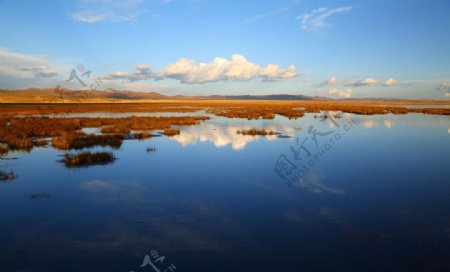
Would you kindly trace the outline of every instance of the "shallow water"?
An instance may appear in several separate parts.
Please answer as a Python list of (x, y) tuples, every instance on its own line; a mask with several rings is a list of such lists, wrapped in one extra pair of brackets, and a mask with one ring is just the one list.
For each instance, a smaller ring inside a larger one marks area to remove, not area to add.
[[(19, 177), (15, 180), (0, 183), (0, 262), (2, 271), (156, 271), (148, 261), (163, 271), (213, 271), (442, 271), (450, 268), (450, 175), (450, 117), (420, 114), (364, 116), (343, 114), (343, 118), (323, 120), (307, 113), (303, 118), (292, 120), (277, 116), (274, 120), (254, 120), (215, 118), (197, 126), (181, 127), (181, 135), (173, 137), (156, 137), (144, 141), (126, 140), (119, 150), (112, 150), (118, 159), (111, 165), (69, 169), (59, 162), (64, 152), (48, 148), (35, 148), (29, 153), (11, 153), (7, 156), (16, 160), (0, 160), (2, 170), (13, 170)], [(273, 131), (289, 137), (239, 136), (235, 131), (254, 127)], [(147, 152), (146, 147), (156, 147), (156, 152)]]

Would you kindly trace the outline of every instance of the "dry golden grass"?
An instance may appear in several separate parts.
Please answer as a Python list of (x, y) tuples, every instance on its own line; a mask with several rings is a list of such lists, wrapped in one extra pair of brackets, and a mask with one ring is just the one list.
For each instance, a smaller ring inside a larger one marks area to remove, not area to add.
[(7, 144), (10, 150), (30, 150), (33, 146), (32, 137), (52, 137), (52, 142), (53, 146), (63, 149), (78, 148), (100, 145), (119, 146), (116, 138), (121, 136), (87, 136), (79, 131), (83, 128), (92, 127), (102, 127), (102, 133), (128, 134), (132, 130), (152, 130), (169, 129), (173, 125), (183, 126), (188, 125), (195, 125), (210, 118), (205, 116), (193, 117), (137, 117), (115, 118), (62, 118), (32, 117), (16, 118), (8, 116), (0, 119), (0, 143)]
[[(127, 135), (134, 130), (150, 131), (155, 130), (164, 130), (165, 135), (170, 136), (180, 134), (172, 126), (196, 125), (210, 118), (206, 116), (178, 117), (138, 117), (134, 116), (121, 118), (75, 118), (68, 115), (63, 118), (56, 118), (29, 116), (34, 114), (77, 113), (110, 112), (193, 112), (201, 110), (214, 115), (229, 118), (264, 119), (272, 119), (279, 115), (289, 118), (300, 118), (306, 113), (319, 113), (323, 111), (340, 111), (348, 113), (365, 115), (382, 114), (406, 114), (410, 112), (417, 113), (445, 115), (450, 115), (450, 108), (407, 108), (411, 105), (450, 105), (450, 101), (309, 101), (295, 101), (209, 100), (169, 100), (144, 103), (120, 103), (40, 104), (1, 104), (0, 111), (0, 143), (7, 144), (9, 150), (30, 150), (33, 146), (33, 138), (53, 137), (52, 144), (56, 147), (64, 149), (98, 145), (94, 142), (104, 142), (109, 140), (99, 138), (89, 139), (79, 131), (83, 128), (93, 127), (100, 128), (103, 133)], [(135, 134), (136, 139), (142, 139), (148, 136), (144, 134)], [(14, 115), (24, 115), (27, 117), (19, 118)], [(105, 145), (113, 146), (113, 144), (106, 143)]]
[(65, 134), (64, 136), (56, 137), (52, 137), (52, 145), (59, 149), (79, 149), (88, 148), (96, 146), (103, 146), (101, 147), (109, 146), (113, 148), (120, 148), (124, 139), (124, 135), (115, 134), (111, 135), (98, 135), (90, 134), (86, 135), (75, 133), (77, 134)]
[(21, 104), (9, 104), (3, 103), (0, 109), (0, 115), (31, 114), (56, 114), (61, 113), (68, 114), (72, 113), (115, 112), (146, 112), (150, 113), (161, 112), (176, 112), (183, 113), (204, 110), (215, 115), (232, 118), (242, 118), (255, 119), (259, 118), (270, 119), (274, 118), (276, 114), (291, 118), (297, 118), (302, 117), (305, 112), (313, 112), (317, 113), (321, 110), (339, 110), (344, 112), (367, 115), (374, 114), (384, 114), (388, 113), (401, 114), (409, 112), (417, 112), (450, 115), (450, 109), (446, 108), (432, 109), (426, 109), (408, 108), (407, 106), (428, 104), (426, 105), (450, 105), (450, 101), (443, 100), (417, 101), (348, 101), (344, 100), (316, 101), (275, 101), (253, 100), (156, 100), (145, 103), (141, 102), (137, 103), (85, 103)]

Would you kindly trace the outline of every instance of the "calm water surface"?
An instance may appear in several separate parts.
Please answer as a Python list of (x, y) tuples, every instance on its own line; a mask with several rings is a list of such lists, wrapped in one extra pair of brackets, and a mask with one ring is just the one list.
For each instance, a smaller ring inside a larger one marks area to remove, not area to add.
[[(65, 152), (49, 148), (35, 148), (29, 153), (11, 153), (0, 162), (0, 170), (12, 170), (19, 176), (16, 180), (0, 183), (0, 271), (159, 271), (309, 271), (450, 271), (450, 117), (420, 114), (367, 116), (344, 114), (342, 118), (321, 120), (308, 113), (303, 119), (291, 120), (281, 117), (271, 120), (255, 120), (215, 118), (199, 125), (181, 128), (181, 135), (172, 138), (158, 137), (143, 141), (126, 140), (119, 150), (112, 150), (118, 159), (111, 165), (69, 169), (59, 162)], [(235, 131), (253, 127), (269, 129), (281, 134), (267, 137), (238, 135)], [(146, 147), (156, 147), (156, 152), (146, 152)]]

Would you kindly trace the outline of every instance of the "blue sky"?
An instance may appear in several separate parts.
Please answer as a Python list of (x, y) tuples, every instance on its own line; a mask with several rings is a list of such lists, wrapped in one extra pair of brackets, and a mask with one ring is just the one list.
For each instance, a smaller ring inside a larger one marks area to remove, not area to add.
[[(340, 98), (388, 97), (450, 99), (450, 0), (417, 1), (413, 0), (383, 1), (378, 0), (354, 1), (260, 0), (256, 1), (158, 0), (84, 0), (62, 1), (0, 0), (0, 88), (17, 89), (32, 87), (50, 87), (58, 85), (74, 89), (109, 88), (128, 90), (155, 91), (167, 94), (202, 95), (217, 94), (292, 94), (321, 95)], [(85, 87), (75, 80), (67, 81), (73, 68), (87, 86)], [(90, 75), (81, 77), (84, 71), (91, 71)]]

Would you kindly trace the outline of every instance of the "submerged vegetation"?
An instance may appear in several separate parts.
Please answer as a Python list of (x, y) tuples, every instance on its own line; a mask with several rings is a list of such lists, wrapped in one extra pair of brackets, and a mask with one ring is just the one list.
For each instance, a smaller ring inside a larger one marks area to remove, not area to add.
[(114, 162), (116, 158), (115, 157), (113, 153), (109, 152), (100, 152), (94, 153), (88, 152), (85, 152), (77, 154), (74, 155), (66, 154), (63, 161), (67, 167), (85, 167), (95, 165), (104, 165), (109, 164)]
[(50, 198), (50, 194), (46, 193), (37, 193), (32, 195), (31, 194), (30, 199), (35, 200), (42, 199), (46, 199)]
[(0, 171), (0, 181), (3, 182), (13, 180), (17, 178), (17, 177), (14, 173), (13, 171), (8, 172), (4, 171)]
[(267, 131), (263, 129), (259, 129), (253, 128), (252, 129), (244, 130), (237, 130), (236, 132), (237, 134), (246, 135), (254, 136), (259, 135), (263, 136), (270, 135), (274, 135), (276, 134), (272, 131)]

